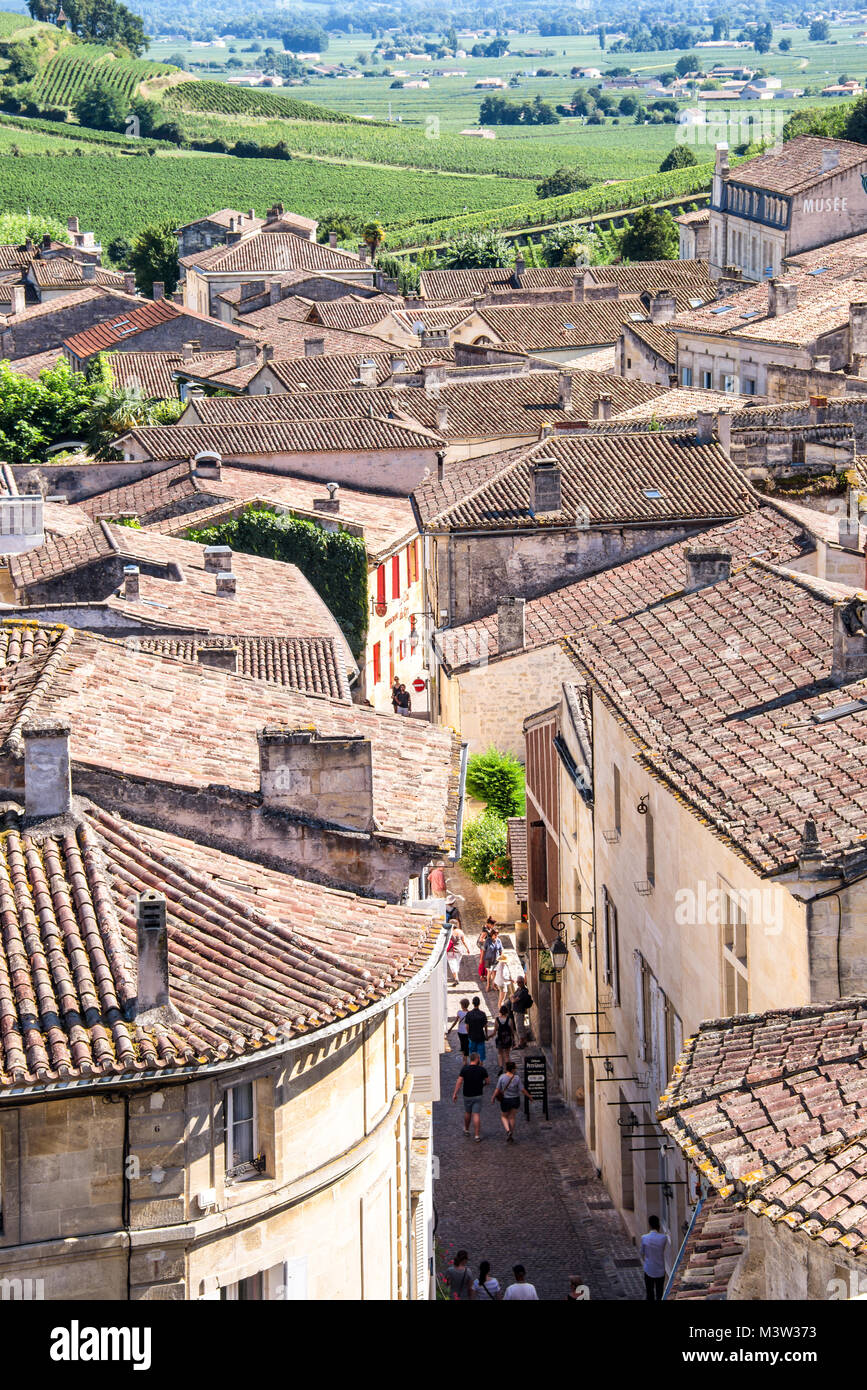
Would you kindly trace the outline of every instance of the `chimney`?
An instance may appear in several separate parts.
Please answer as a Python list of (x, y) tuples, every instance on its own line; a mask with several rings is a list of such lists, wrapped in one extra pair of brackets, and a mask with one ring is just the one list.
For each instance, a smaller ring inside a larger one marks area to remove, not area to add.
[(271, 281), (268, 286), (268, 297), (269, 305), (273, 305), (281, 302), (282, 296), (282, 287), (279, 281)]
[(123, 571), (124, 581), (123, 594), (124, 598), (136, 601), (140, 598), (140, 570), (138, 566), (134, 565), (125, 565)]
[(19, 315), (24, 313), (26, 305), (26, 293), (25, 286), (20, 284), (16, 284), (11, 287), (10, 307), (9, 312), (10, 316)]
[(79, 219), (76, 215), (68, 218), (67, 227), (70, 233), (74, 234), (78, 234), (80, 229)]
[(235, 348), (235, 361), (236, 367), (251, 365), (256, 362), (258, 355), (258, 347), (255, 341), (246, 340), (236, 343)]
[(440, 449), (436, 451), (437, 467), (437, 482), (442, 483), (445, 477), (445, 470), (446, 450)]
[(238, 665), (238, 648), (234, 646), (211, 646), (201, 645), (196, 650), (196, 659), (199, 664), (216, 669), (237, 673)]
[(529, 466), (529, 500), (531, 511), (536, 515), (556, 512), (560, 511), (562, 503), (561, 492), (561, 470), (556, 458), (538, 457)]
[(423, 388), (428, 392), (445, 384), (447, 367), (446, 363), (441, 361), (435, 361), (422, 364), (421, 371)]
[(240, 287), (240, 295), (239, 302), (242, 303), (247, 300), (257, 298), (264, 294), (266, 290), (266, 282), (262, 280), (255, 280), (242, 283)]
[(676, 297), (670, 289), (661, 289), (651, 296), (649, 307), (650, 320), (653, 324), (670, 322), (676, 315)]
[(367, 260), (369, 249), (367, 243), (363, 242), (359, 244), (358, 255), (360, 260), (363, 265), (367, 265)]
[(337, 245), (337, 240), (338, 240), (336, 231), (329, 231), (328, 236), (328, 240), (330, 248), (334, 249)]
[(168, 941), (166, 919), (166, 897), (161, 893), (149, 888), (138, 896), (136, 907), (137, 959), (137, 987), (136, 1018), (170, 1006), (168, 956)]
[(83, 281), (94, 281), (96, 277), (96, 265), (92, 262), (84, 262), (81, 266), (81, 272)]
[(604, 421), (610, 420), (612, 408), (612, 398), (610, 394), (601, 394), (596, 397), (593, 403), (591, 415), (593, 419)]
[(437, 429), (440, 433), (444, 433), (448, 430), (449, 424), (449, 411), (447, 403), (437, 399), (436, 406)]
[(204, 568), (207, 573), (232, 573), (232, 551), (229, 545), (213, 545), (204, 547)]
[(798, 294), (797, 284), (777, 278), (768, 281), (768, 315), (773, 318), (796, 310)]
[(849, 308), (850, 357), (854, 359), (859, 354), (867, 354), (867, 302), (851, 302)]
[(46, 720), (23, 728), (24, 754), (25, 813), (28, 818), (43, 819), (63, 815), (71, 809), (71, 786), (69, 741), (70, 723), (60, 720)]
[[(222, 460), (221, 455), (215, 452), (204, 452), (192, 458), (193, 470), (196, 476), (217, 480), (221, 479), (222, 467)], [(213, 568), (231, 570), (231, 547), (206, 547), (205, 554), (205, 566), (206, 572), (212, 568), (208, 561), (208, 551), (228, 550), (228, 563), (224, 565), (217, 565)]]
[(403, 373), (406, 369), (406, 360), (405, 356), (400, 356), (396, 355), (391, 357), (391, 370), (392, 374)]
[(152, 287), (152, 298), (154, 302), (161, 300), (165, 297), (165, 283), (162, 281), (154, 281)]
[(323, 337), (314, 338), (310, 337), (304, 339), (304, 356), (309, 357), (320, 356), (324, 355), (325, 341)]
[(721, 142), (716, 144), (715, 153), (715, 175), (723, 180), (727, 180), (730, 176), (729, 149), (728, 143)]
[(270, 726), (258, 733), (261, 798), (266, 809), (285, 811), (352, 830), (368, 833), (374, 830), (372, 752), (370, 740), (362, 735), (321, 735), (311, 726), (294, 728)]
[(363, 386), (369, 388), (375, 388), (377, 384), (377, 365), (375, 361), (369, 358), (362, 358), (359, 363), (359, 377)]
[(263, 362), (267, 362), (273, 359), (275, 354), (275, 350), (273, 344), (268, 344), (263, 347), (262, 354), (262, 358)]
[(499, 598), (497, 606), (497, 630), (498, 650), (500, 654), (511, 651), (522, 650), (525, 645), (525, 601), (523, 597), (510, 596)]
[(862, 600), (836, 601), (833, 606), (833, 639), (831, 681), (837, 685), (863, 679), (867, 674), (867, 604)]
[(798, 853), (798, 861), (799, 877), (813, 877), (820, 866), (823, 858), (819, 845), (818, 834), (816, 823), (812, 816), (808, 816), (805, 821)]
[(232, 571), (221, 571), (215, 574), (215, 590), (217, 597), (228, 598), (236, 598), (237, 584), (236, 577)]
[(513, 286), (517, 288), (522, 288), (522, 278), (526, 269), (525, 259), (522, 253), (519, 251), (517, 252), (513, 274), (511, 278)]
[(684, 551), (686, 562), (686, 580), (684, 586), (685, 592), (692, 592), (730, 579), (732, 556), (731, 551), (718, 547), (688, 546)]
[(586, 269), (574, 272), (572, 279), (572, 299), (573, 303), (577, 304), (585, 302), (586, 296), (586, 282), (588, 273)]
[[(51, 249), (52, 243), (52, 239), (50, 233), (44, 233), (41, 243), (42, 249)], [(33, 251), (35, 245), (28, 236), (25, 241), (25, 247), (28, 253)]]
[(830, 372), (831, 368), (831, 358), (830, 354), (821, 354), (813, 356), (812, 364), (814, 371), (819, 372)]
[(713, 433), (713, 423), (714, 417), (710, 411), (698, 411), (696, 415), (696, 431), (697, 443), (701, 445), (706, 445), (712, 443)]
[(325, 484), (329, 494), (328, 498), (314, 498), (314, 510), (321, 512), (332, 513), (338, 513), (340, 508), (340, 503), (338, 495), (339, 484), (335, 482), (330, 482)]
[(136, 288), (135, 275), (132, 273), (124, 273), (124, 292), (134, 296), (136, 293)]
[(559, 373), (558, 390), (558, 409), (565, 411), (571, 410), (572, 405), (573, 376), (568, 372), (563, 371)]
[(194, 343), (191, 339), (190, 341), (184, 342), (182, 346), (182, 357), (184, 361), (189, 361), (195, 356), (195, 350)]
[(255, 220), (255, 209), (252, 208), (247, 211), (247, 216), (250, 221)]
[(718, 412), (715, 418), (715, 430), (717, 438), (722, 448), (726, 454), (730, 454), (731, 443), (732, 415), (727, 412)]

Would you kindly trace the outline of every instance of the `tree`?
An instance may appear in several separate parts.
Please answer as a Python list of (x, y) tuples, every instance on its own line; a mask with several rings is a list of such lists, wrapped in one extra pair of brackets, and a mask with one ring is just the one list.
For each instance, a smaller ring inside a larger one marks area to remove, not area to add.
[(598, 38), (600, 50), (605, 51), (606, 45), (606, 29), (604, 25), (600, 25), (598, 29)]
[(622, 97), (619, 102), (618, 109), (620, 114), (625, 116), (634, 115), (638, 109), (639, 105), (637, 98), (628, 94)]
[(441, 265), (447, 269), (504, 268), (512, 265), (514, 257), (509, 243), (496, 231), (476, 231), (461, 234), (452, 240), (441, 256)]
[(663, 160), (659, 167), (659, 172), (664, 173), (676, 169), (694, 166), (698, 162), (693, 152), (685, 145), (676, 145)]
[(132, 248), (132, 243), (128, 238), (121, 236), (108, 243), (107, 252), (109, 260), (121, 270), (128, 270)]
[(621, 243), (621, 251), (624, 258), (633, 261), (645, 261), (677, 258), (679, 245), (678, 229), (670, 213), (647, 207), (639, 210), (624, 233)]
[(9, 212), (2, 212), (0, 216), (0, 245), (21, 245), (29, 238), (34, 242), (39, 243), (45, 235), (49, 235), (53, 241), (71, 245), (72, 238), (66, 226), (55, 218), (45, 215), (37, 215)]
[(385, 242), (385, 232), (383, 226), (379, 221), (373, 220), (365, 225), (362, 230), (362, 239), (370, 249), (371, 257), (375, 258), (378, 249)]
[(178, 248), (172, 222), (144, 228), (134, 239), (129, 257), (129, 264), (136, 277), (136, 283), (140, 292), (149, 298), (152, 294), (154, 281), (163, 281), (167, 297), (172, 294), (179, 281)]
[(564, 225), (553, 229), (544, 240), (542, 246), (542, 257), (544, 264), (551, 267), (576, 265), (583, 261), (586, 247), (579, 241), (579, 232), (575, 226)]
[(282, 33), (281, 38), (284, 49), (291, 52), (317, 52), (322, 53), (326, 51), (330, 41), (328, 33), (318, 25), (306, 25), (302, 23), (297, 23)]
[(792, 40), (789, 38), (784, 38), (779, 41), (778, 47), (780, 52), (790, 52), (792, 45)]
[(810, 24), (808, 32), (808, 40), (818, 42), (826, 42), (829, 37), (829, 26), (827, 21), (822, 19), (813, 19)]
[(712, 38), (717, 41), (730, 38), (730, 23), (727, 16), (715, 16), (712, 22)]
[(9, 70), (19, 82), (25, 83), (35, 78), (39, 70), (38, 54), (29, 44), (19, 43), (8, 46), (6, 54)]
[[(96, 43), (113, 46), (120, 45), (137, 57), (146, 50), (148, 41), (144, 31), (142, 19), (116, 0), (64, 0), (63, 7), (69, 31), (78, 36)], [(51, 0), (28, 0), (28, 9), (35, 19), (54, 19), (59, 6)]]
[(698, 57), (693, 53), (680, 56), (675, 63), (675, 72), (678, 77), (684, 77), (687, 73), (699, 70), (700, 65)]
[(771, 40), (765, 34), (757, 34), (754, 40), (754, 48), (757, 53), (764, 54), (770, 50), (771, 46)]
[(856, 100), (846, 113), (844, 132), (846, 139), (859, 143), (867, 143), (867, 97), (863, 96)]
[(536, 195), (540, 198), (547, 198), (577, 191), (590, 187), (593, 181), (586, 175), (576, 168), (561, 167), (545, 178), (536, 187)]
[(0, 453), (9, 463), (36, 465), (45, 461), (49, 449), (58, 443), (80, 441), (89, 437), (93, 391), (83, 374), (74, 372), (62, 357), (54, 368), (43, 370), (36, 381), (13, 371), (8, 362), (0, 362)]
[(484, 754), (475, 754), (468, 760), (466, 776), (466, 789), (473, 798), (486, 803), (487, 808), (504, 818), (523, 814), (525, 807), (525, 776), (523, 766), (510, 754), (500, 752), (490, 745)]
[(85, 90), (75, 103), (73, 109), (77, 120), (83, 126), (109, 131), (124, 132), (126, 128), (126, 119), (129, 109), (128, 100), (116, 89), (105, 84), (98, 84)]
[(335, 232), (338, 242), (346, 241), (361, 233), (361, 223), (356, 215), (342, 210), (334, 210), (323, 213), (318, 222), (317, 239), (323, 243), (329, 241), (329, 233)]
[(504, 56), (508, 52), (509, 46), (509, 40), (505, 38), (496, 38), (485, 48), (483, 56), (497, 58)]

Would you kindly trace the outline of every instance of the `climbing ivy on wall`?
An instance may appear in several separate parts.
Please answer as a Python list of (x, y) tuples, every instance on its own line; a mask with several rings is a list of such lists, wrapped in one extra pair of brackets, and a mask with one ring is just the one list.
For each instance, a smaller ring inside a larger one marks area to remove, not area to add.
[(187, 538), (208, 545), (228, 545), (235, 551), (277, 560), (297, 566), (330, 609), (346, 637), (354, 656), (358, 659), (363, 652), (367, 626), (368, 602), (368, 562), (364, 539), (342, 531), (327, 531), (313, 521), (251, 505), (235, 518), (207, 528), (188, 530)]

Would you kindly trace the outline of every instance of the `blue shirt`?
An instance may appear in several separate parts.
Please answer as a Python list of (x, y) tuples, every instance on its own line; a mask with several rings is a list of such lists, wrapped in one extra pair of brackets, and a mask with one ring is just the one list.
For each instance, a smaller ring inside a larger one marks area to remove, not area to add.
[(641, 1251), (644, 1273), (650, 1278), (660, 1278), (665, 1276), (665, 1251), (669, 1243), (669, 1236), (661, 1231), (649, 1231), (641, 1239)]

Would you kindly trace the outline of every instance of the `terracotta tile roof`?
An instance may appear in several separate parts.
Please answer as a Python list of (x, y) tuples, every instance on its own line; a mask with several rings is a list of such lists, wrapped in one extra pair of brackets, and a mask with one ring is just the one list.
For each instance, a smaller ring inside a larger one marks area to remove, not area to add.
[(34, 245), (31, 251), (23, 245), (0, 244), (0, 271), (24, 269), (28, 267), (35, 257), (37, 249)]
[[(762, 189), (789, 196), (807, 189), (820, 182), (840, 175), (867, 162), (867, 154), (863, 145), (843, 140), (835, 140), (809, 136), (799, 136), (786, 142), (778, 149), (750, 160), (732, 170), (731, 183)], [(832, 169), (822, 169), (823, 156), (827, 153), (836, 153), (837, 161)]]
[(668, 362), (674, 371), (677, 358), (677, 340), (675, 335), (666, 325), (654, 324), (648, 321), (642, 323), (630, 322), (623, 325), (624, 331), (633, 334), (643, 342), (654, 352)]
[(662, 1126), (719, 1192), (741, 1208), (853, 1254), (867, 1252), (867, 997), (854, 998), (705, 1022), (687, 1042), (658, 1110)]
[(527, 851), (526, 818), (507, 818), (507, 827), (508, 847), (512, 870), (515, 895), (519, 902), (528, 900), (528, 874)]
[(289, 270), (364, 270), (365, 266), (357, 255), (301, 238), (291, 233), (264, 233), (247, 237), (232, 246), (218, 246), (181, 258), (181, 266), (192, 267), (203, 273), (225, 274), (235, 272), (257, 272), (268, 273)]
[(276, 421), (200, 426), (147, 426), (130, 431), (114, 444), (135, 444), (144, 458), (156, 460), (191, 459), (201, 451), (216, 451), (229, 460), (235, 455), (267, 455), (318, 452), (432, 450), (444, 443), (441, 435), (399, 421), (366, 417), (346, 419)]
[[(274, 348), (275, 357), (305, 356), (305, 342), (319, 340), (323, 345), (322, 354), (329, 355), (355, 353), (368, 356), (372, 353), (383, 352), (391, 340), (377, 334), (375, 328), (341, 329), (299, 320), (297, 305), (294, 309), (290, 299), (243, 316), (243, 329), (249, 333), (255, 334), (259, 341)], [(392, 349), (397, 354), (399, 347)]]
[(436, 410), (433, 401), (422, 390), (411, 388), (392, 389), (384, 387), (351, 387), (347, 389), (327, 392), (297, 391), (275, 393), (270, 395), (252, 394), (190, 398), (178, 423), (182, 425), (285, 421), (311, 419), (354, 419), (367, 417), (386, 418), (399, 415), (403, 422), (436, 429)]
[(10, 363), (10, 368), (14, 373), (36, 380), (43, 370), (53, 368), (64, 355), (62, 347), (56, 347), (46, 351), (16, 359)]
[(91, 280), (85, 279), (81, 262), (62, 256), (45, 260), (36, 258), (28, 265), (28, 273), (40, 288), (74, 288), (92, 283), (121, 291), (125, 290), (125, 278), (123, 273), (96, 266)]
[[(426, 523), (430, 530), (509, 530), (532, 527), (574, 525), (577, 514), (590, 526), (733, 518), (753, 509), (750, 491), (740, 471), (732, 464), (718, 444), (698, 445), (694, 434), (682, 435), (669, 432), (618, 435), (587, 433), (553, 435), (526, 451), (523, 455)], [(530, 505), (530, 466), (536, 459), (555, 458), (562, 469), (562, 505), (559, 511), (533, 516)]]
[(415, 325), (421, 323), (429, 333), (441, 328), (452, 329), (466, 321), (474, 311), (472, 304), (468, 304), (461, 307), (453, 307), (439, 306), (434, 308), (412, 307), (395, 312), (393, 316), (396, 323), (408, 332), (416, 332)]
[(12, 327), (36, 319), (47, 318), (71, 307), (107, 298), (113, 303), (118, 299), (126, 299), (132, 307), (142, 303), (139, 299), (124, 295), (115, 290), (109, 291), (98, 285), (86, 285), (78, 289), (67, 292), (43, 303), (27, 305), (22, 313), (7, 316), (4, 321), (4, 327)]
[(646, 317), (644, 307), (638, 296), (627, 296), (617, 300), (599, 300), (580, 304), (552, 303), (541, 305), (514, 305), (492, 308), (480, 308), (477, 312), (499, 340), (515, 343), (530, 351), (569, 347), (583, 347), (617, 342), (624, 323), (629, 322), (632, 315)]
[[(554, 643), (571, 633), (580, 633), (592, 626), (620, 621), (625, 616), (655, 605), (682, 591), (685, 580), (684, 542), (676, 542), (559, 587), (551, 593), (525, 600), (525, 647), (529, 649)], [(730, 551), (735, 567), (757, 556), (782, 566), (815, 549), (815, 543), (797, 519), (790, 519), (774, 506), (762, 505), (724, 526), (710, 528), (692, 537), (691, 544), (713, 547), (719, 545)], [(462, 669), (461, 652), (479, 653), (481, 633), (485, 633), (485, 650), (489, 659), (499, 655), (496, 612), (490, 615), (439, 633), (436, 639), (448, 670)]]
[(80, 530), (89, 528), (91, 524), (91, 519), (81, 507), (67, 503), (46, 502), (43, 505), (43, 523), (45, 534), (50, 535), (68, 536)]
[(318, 322), (329, 328), (344, 330), (352, 330), (380, 323), (396, 310), (403, 309), (404, 298), (383, 294), (371, 297), (352, 295), (333, 300), (317, 302), (310, 317), (310, 322)]
[(176, 234), (189, 228), (211, 224), (227, 228), (232, 221), (241, 226), (245, 231), (261, 230), (265, 223), (265, 219), (256, 217), (250, 218), (247, 213), (230, 208), (225, 208), (185, 224), (175, 229)]
[(300, 389), (304, 387), (312, 391), (324, 391), (351, 388), (353, 381), (359, 376), (360, 355), (375, 362), (378, 385), (392, 377), (392, 363), (395, 358), (404, 358), (408, 372), (416, 371), (424, 363), (441, 360), (454, 361), (454, 348), (405, 349), (396, 347), (384, 352), (380, 346), (378, 351), (364, 354), (347, 352), (310, 357), (299, 356), (282, 358), (278, 356), (263, 365), (285, 389)]
[[(262, 1049), (354, 1015), (411, 979), (430, 958), (441, 929), (437, 919), (291, 878), (208, 848), (144, 829), (83, 802), (51, 835), (24, 829), (15, 813), (7, 813), (0, 839), (0, 886), (4, 923), (0, 955), (0, 1087), (5, 1091), (62, 1081), (133, 1080), (183, 1067), (206, 1070), (210, 1063), (255, 1056)], [(136, 900), (148, 888), (166, 896), (170, 995), (176, 1018), (136, 1020)]]
[(747, 1236), (743, 1211), (713, 1194), (704, 1200), (685, 1242), (680, 1261), (667, 1294), (667, 1299), (677, 1301), (695, 1300), (710, 1301), (726, 1300), (731, 1279), (747, 1246)]
[(4, 668), (35, 656), (43, 661), (50, 655), (68, 629), (61, 625), (50, 626), (29, 621), (5, 620), (0, 624), (0, 668)]
[(163, 518), (176, 515), (179, 508), (185, 509), (193, 500), (204, 507), (211, 498), (210, 480), (200, 479), (194, 475), (188, 462), (183, 462), (147, 477), (95, 495), (82, 500), (78, 507), (93, 521), (103, 518), (109, 520), (127, 515), (134, 516), (143, 524), (148, 524)]
[[(522, 286), (531, 290), (550, 288), (571, 288), (576, 271), (587, 269), (594, 284), (616, 282), (626, 293), (637, 293), (658, 285), (695, 285), (696, 293), (706, 289), (706, 298), (714, 297), (715, 290), (706, 261), (664, 261), (641, 262), (635, 265), (610, 265), (585, 267), (527, 268), (522, 275)], [(512, 268), (504, 270), (431, 270), (420, 273), (423, 298), (445, 301), (471, 298), (490, 289), (511, 288)]]
[(194, 383), (201, 382), (209, 386), (241, 393), (262, 368), (262, 361), (259, 356), (252, 362), (238, 368), (235, 350), (231, 350), (220, 354), (216, 354), (208, 360), (187, 360), (174, 369), (180, 379)]
[(324, 637), (218, 636), (205, 638), (147, 637), (138, 639), (141, 649), (198, 665), (197, 653), (200, 647), (236, 648), (237, 654), (237, 670), (240, 674), (311, 694), (325, 695), (336, 700), (352, 700), (343, 652), (333, 639)]
[(674, 221), (680, 225), (687, 226), (697, 226), (709, 223), (710, 215), (709, 209), (707, 207), (694, 209), (688, 212), (675, 217)]
[(30, 586), (61, 578), (93, 562), (117, 553), (124, 563), (163, 568), (163, 574), (140, 572), (138, 601), (120, 595), (108, 571), (100, 601), (147, 627), (228, 635), (322, 636), (338, 640), (350, 666), (355, 665), (332, 613), (297, 567), (276, 560), (234, 552), (231, 567), (238, 581), (234, 599), (216, 595), (215, 574), (204, 569), (204, 546), (154, 532), (102, 523), (68, 537), (52, 537), (42, 546), (12, 558), (11, 577), (18, 593), (26, 597)]
[(661, 390), (658, 395), (614, 413), (614, 419), (627, 421), (632, 420), (666, 419), (687, 421), (694, 418), (699, 411), (731, 413), (747, 409), (754, 397), (721, 392), (708, 389), (675, 387), (669, 390)]
[[(820, 852), (838, 856), (862, 850), (867, 830), (867, 796), (859, 751), (867, 746), (867, 716), (857, 705), (867, 694), (867, 680), (831, 683), (833, 602), (852, 593), (839, 586), (776, 569), (756, 559), (726, 581), (690, 594), (677, 594), (613, 623), (586, 630), (565, 643), (587, 678), (639, 746), (638, 758), (728, 844), (763, 873), (779, 872), (796, 861), (807, 816), (818, 818)], [(827, 718), (838, 707), (843, 714)]]
[(379, 713), (368, 707), (299, 692), (285, 686), (172, 659), (90, 633), (66, 630), (46, 660), (21, 661), (9, 668), (6, 691), (0, 691), (0, 741), (13, 756), (20, 756), (20, 730), (29, 722), (49, 717), (69, 720), (73, 763), (137, 776), (177, 787), (202, 789), (216, 785), (242, 793), (259, 791), (258, 733), (264, 726), (313, 727), (325, 735), (366, 737), (372, 744), (374, 822), (380, 835), (440, 850), (455, 842), (460, 775), (460, 741), (452, 731), (424, 722)]
[[(65, 345), (68, 351), (80, 359), (88, 358), (101, 351), (107, 351), (141, 332), (178, 318), (190, 321), (192, 334), (197, 323), (204, 322), (212, 325), (215, 321), (176, 304), (171, 300), (163, 298), (157, 301), (131, 301), (135, 306), (126, 314), (100, 323), (67, 339)], [(223, 325), (227, 330), (237, 334), (238, 339), (252, 337), (244, 328), (239, 328), (234, 325)]]
[(142, 395), (152, 399), (164, 400), (178, 398), (178, 386), (174, 373), (187, 367), (198, 374), (211, 367), (225, 367), (227, 362), (235, 363), (235, 353), (202, 353), (186, 359), (183, 353), (175, 351), (135, 352), (118, 351), (106, 354), (116, 386), (139, 388)]
[(509, 465), (522, 459), (527, 451), (527, 446), (522, 444), (511, 449), (485, 456), (447, 465), (441, 482), (434, 473), (414, 490), (412, 501), (422, 527), (431, 522), (498, 474)]

